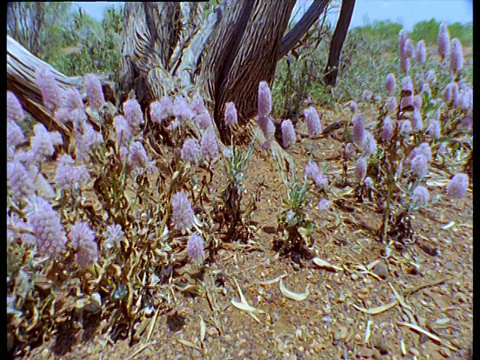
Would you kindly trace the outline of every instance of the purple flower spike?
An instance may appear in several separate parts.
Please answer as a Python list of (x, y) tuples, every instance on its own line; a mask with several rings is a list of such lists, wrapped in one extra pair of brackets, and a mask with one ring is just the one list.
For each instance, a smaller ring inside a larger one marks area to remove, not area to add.
[(358, 145), (362, 145), (364, 142), (366, 138), (366, 131), (364, 126), (364, 122), (365, 120), (363, 115), (361, 114), (355, 114), (352, 120), (353, 128), (353, 139), (355, 144)]
[(427, 189), (423, 186), (419, 185), (413, 190), (412, 199), (415, 203), (422, 205), (426, 205), (428, 203), (429, 197), (429, 193)]
[(451, 103), (452, 99), (452, 94), (453, 92), (452, 87), (452, 83), (449, 83), (445, 88), (443, 94), (443, 99), (447, 105)]
[(447, 186), (447, 193), (450, 198), (455, 199), (460, 199), (464, 197), (466, 193), (468, 186), (469, 180), (467, 174), (457, 173), (452, 178), (449, 182)]
[(11, 120), (7, 120), (7, 144), (10, 146), (15, 147), (20, 144), (24, 142), (26, 139), (22, 129), (21, 128), (15, 121)]
[(55, 111), (55, 119), (59, 122), (65, 124), (72, 121), (71, 113), (69, 109), (65, 107), (62, 107)]
[(150, 112), (152, 121), (158, 123), (162, 123), (166, 119), (173, 115), (173, 106), (172, 102), (169, 97), (165, 96), (160, 99), (160, 100), (155, 102), (151, 104), (150, 108)]
[(320, 189), (327, 190), (328, 184), (328, 180), (326, 176), (321, 172), (319, 171), (315, 176), (314, 181), (317, 188)]
[(158, 172), (155, 161), (150, 161), (143, 145), (140, 141), (136, 141), (131, 144), (129, 148), (123, 147), (120, 148), (120, 154), (122, 161), (126, 162), (128, 166), (128, 170), (135, 179), (136, 176), (143, 175), (145, 172), (150, 173), (154, 173)]
[(130, 146), (128, 155), (127, 162), (132, 169), (141, 168), (143, 169), (147, 167), (148, 163), (148, 156), (144, 147), (142, 143), (138, 141), (134, 141)]
[(473, 90), (471, 89), (466, 89), (460, 93), (458, 104), (458, 107), (463, 110), (470, 111), (473, 107)]
[(7, 164), (7, 182), (10, 192), (15, 198), (20, 199), (24, 199), (28, 197), (34, 193), (35, 189), (34, 180), (23, 164), (19, 161), (8, 161)]
[(383, 141), (386, 142), (390, 141), (393, 136), (394, 129), (392, 120), (391, 119), (389, 116), (386, 116), (383, 122), (382, 127), (382, 132), (381, 136)]
[(143, 117), (142, 110), (140, 105), (136, 99), (130, 99), (123, 103), (123, 109), (125, 118), (132, 129), (136, 129), (140, 127), (143, 122)]
[(357, 103), (353, 100), (349, 102), (349, 107), (352, 113), (355, 114), (357, 113), (358, 109)]
[(216, 139), (216, 135), (214, 131), (212, 130), (208, 130), (202, 135), (201, 144), (201, 152), (203, 157), (209, 160), (213, 160), (219, 154), (219, 150), (218, 145)]
[(42, 69), (36, 72), (36, 83), (40, 89), (42, 94), (43, 101), (45, 105), (49, 110), (53, 110), (57, 108), (63, 107), (65, 102), (63, 90), (62, 90), (57, 81), (54, 74), (50, 70)]
[(35, 135), (31, 139), (31, 151), (37, 161), (41, 161), (47, 156), (52, 156), (55, 150), (53, 146), (61, 145), (63, 141), (61, 135), (57, 132), (48, 132), (43, 124), (38, 123), (34, 127), (33, 131)]
[(70, 155), (60, 155), (57, 161), (58, 165), (55, 178), (57, 187), (68, 190), (78, 189), (87, 184), (90, 179), (90, 175), (88, 169), (85, 165), (73, 166), (74, 162)]
[(115, 225), (109, 225), (104, 232), (104, 236), (105, 240), (103, 244), (103, 246), (107, 249), (109, 249), (113, 247), (117, 247), (121, 244), (120, 243), (124, 236), (124, 233), (121, 226), (117, 224), (113, 224)]
[(114, 126), (116, 138), (116, 142), (118, 147), (123, 146), (127, 146), (131, 139), (133, 135), (133, 134), (132, 130), (127, 121), (122, 115), (117, 115), (114, 119)]
[(405, 57), (401, 57), (400, 60), (400, 68), (403, 73), (408, 74), (410, 67), (410, 58)]
[(397, 101), (395, 97), (392, 96), (387, 99), (385, 106), (390, 114), (395, 114), (397, 110)]
[(69, 239), (73, 247), (76, 251), (76, 260), (79, 265), (84, 269), (89, 265), (98, 260), (98, 246), (95, 239), (95, 233), (86, 222), (80, 221), (73, 225), (72, 224), (69, 234)]
[(410, 95), (410, 96), (401, 97), (400, 106), (401, 111), (414, 111), (414, 101), (413, 103), (414, 96)]
[(23, 109), (18, 99), (14, 93), (10, 91), (7, 91), (7, 120), (15, 121), (17, 122), (21, 122), (24, 120), (25, 116)]
[(362, 145), (363, 145), (363, 156), (366, 157), (376, 154), (377, 148), (375, 139), (371, 133), (370, 132), (366, 132), (365, 140), (364, 141)]
[(26, 217), (29, 224), (32, 228), (35, 234), (37, 241), (37, 249), (42, 256), (49, 255), (57, 255), (63, 252), (66, 248), (67, 238), (58, 214), (47, 200), (39, 196), (33, 195), (28, 201), (25, 211)]
[(200, 148), (197, 140), (189, 138), (190, 139), (186, 139), (182, 148), (181, 155), (182, 160), (190, 163), (195, 164), (197, 163), (199, 158)]
[(101, 83), (97, 76), (94, 74), (87, 74), (85, 77), (85, 86), (90, 106), (95, 109), (98, 110), (105, 104), (105, 100)]
[(411, 120), (405, 120), (401, 122), (400, 129), (400, 133), (403, 135), (408, 135), (412, 130), (412, 125), (410, 121)]
[(213, 126), (211, 117), (208, 111), (205, 108), (205, 110), (198, 114), (195, 119), (197, 123), (201, 129), (205, 130), (212, 126)]
[(103, 142), (103, 136), (101, 132), (97, 132), (93, 127), (91, 124), (87, 123), (84, 128), (84, 134), (83, 139), (85, 144), (88, 148), (93, 149)]
[[(70, 87), (65, 91), (66, 107), (69, 111), (72, 111), (76, 109), (82, 109), (84, 108), (84, 104), (80, 93), (78, 89), (74, 87)], [(103, 96), (103, 91), (102, 94)]]
[(440, 123), (438, 120), (432, 120), (427, 129), (427, 132), (429, 136), (435, 139), (438, 139), (440, 136), (440, 132), (441, 128)]
[(423, 121), (421, 113), (416, 108), (414, 112), (413, 112), (411, 121), (412, 127), (414, 131), (419, 131), (423, 130)]
[(430, 145), (426, 142), (423, 142), (416, 148), (419, 154), (423, 154), (426, 158), (428, 163), (432, 161), (432, 156), (431, 149)]
[(420, 63), (424, 63), (426, 60), (426, 49), (425, 42), (424, 40), (420, 40), (417, 44), (416, 49), (416, 60)]
[(411, 39), (408, 38), (405, 43), (405, 55), (407, 58), (411, 58), (414, 56), (415, 52), (415, 48), (413, 43)]
[(323, 198), (317, 203), (317, 207), (322, 211), (328, 211), (331, 205), (331, 202), (324, 198)]
[(178, 94), (175, 98), (172, 109), (172, 112), (173, 116), (177, 117), (181, 122), (188, 122), (192, 120), (194, 118), (195, 114), (188, 104), (186, 100), (183, 96), (178, 96)]
[(422, 99), (420, 95), (415, 95), (413, 98), (413, 106), (418, 110), (420, 110), (422, 107)]
[(451, 98), (452, 106), (454, 106), (454, 107), (458, 106), (460, 98), (460, 94), (459, 90), (458, 85), (456, 82), (452, 82), (451, 85), (451, 92), (452, 90)]
[(191, 110), (197, 115), (206, 110), (207, 110), (205, 106), (204, 100), (201, 96), (197, 95), (196, 94), (190, 105)]
[(410, 166), (412, 174), (416, 176), (421, 180), (422, 179), (426, 176), (427, 172), (427, 161), (426, 157), (422, 154), (417, 154), (413, 159), (411, 162)]
[(227, 104), (226, 102), (225, 119), (225, 125), (233, 127), (237, 125), (238, 121), (237, 111), (234, 103), (232, 102), (228, 102)]
[(448, 55), (450, 46), (450, 37), (447, 24), (445, 23), (441, 23), (439, 29), (439, 31), (437, 39), (437, 45), (438, 53), (442, 60)]
[(275, 131), (275, 126), (272, 121), (269, 117), (258, 117), (256, 121), (258, 125), (262, 131), (266, 139), (268, 139), (274, 135)]
[(402, 90), (402, 97), (411, 96), (413, 96), (414, 92), (413, 82), (411, 77), (409, 76), (405, 76), (402, 80), (401, 86)]
[(313, 136), (317, 135), (321, 133), (322, 129), (321, 123), (317, 112), (315, 108), (311, 106), (304, 110), (305, 119), (306, 119), (309, 136)]
[(167, 112), (163, 104), (159, 101), (156, 101), (150, 104), (150, 116), (152, 120), (152, 122), (156, 123), (161, 124), (163, 120), (169, 116), (166, 112)]
[(173, 197), (172, 202), (172, 221), (175, 227), (176, 228), (182, 231), (182, 235), (186, 233), (186, 230), (190, 230), (193, 226), (195, 217), (191, 203), (188, 197), (185, 193), (181, 192), (177, 192)]
[(312, 161), (309, 160), (306, 166), (305, 167), (305, 176), (309, 179), (315, 179), (315, 178), (320, 172), (318, 167), (316, 163)]
[(393, 73), (389, 73), (386, 78), (385, 83), (386, 90), (390, 93), (393, 93), (395, 89), (396, 85), (396, 81), (395, 76)]
[(292, 120), (284, 120), (281, 125), (283, 145), (287, 148), (296, 143), (296, 137), (295, 130), (291, 121)]
[(364, 157), (360, 157), (357, 161), (356, 164), (355, 173), (357, 180), (360, 183), (364, 178), (365, 180), (367, 169), (367, 163), (365, 158)]
[(204, 241), (202, 237), (196, 233), (193, 233), (189, 238), (187, 245), (187, 252), (189, 257), (193, 260), (199, 262), (202, 258), (204, 254)]
[(426, 142), (423, 142), (418, 146), (411, 151), (407, 158), (407, 162), (412, 161), (412, 160), (416, 155), (420, 154), (424, 155), (428, 163), (432, 161), (432, 157), (430, 145)]
[(79, 108), (72, 111), (71, 110), (70, 117), (71, 121), (74, 123), (75, 129), (76, 130), (83, 128), (87, 120), (87, 116), (83, 108)]
[(406, 48), (405, 47), (406, 41), (408, 38), (407, 33), (405, 29), (401, 29), (398, 35), (399, 51), (401, 59), (402, 58), (406, 58), (405, 52)]
[(270, 89), (267, 82), (262, 80), (259, 84), (258, 97), (258, 116), (261, 118), (267, 117), (270, 115), (272, 108), (272, 102)]

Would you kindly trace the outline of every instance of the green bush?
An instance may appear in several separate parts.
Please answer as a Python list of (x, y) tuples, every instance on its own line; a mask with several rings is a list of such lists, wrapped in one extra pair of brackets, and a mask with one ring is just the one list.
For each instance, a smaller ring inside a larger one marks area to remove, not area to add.
[[(420, 22), (414, 25), (413, 30), (409, 36), (416, 42), (422, 39), (429, 45), (436, 45), (437, 41), (438, 31), (440, 25), (441, 24), (433, 19), (428, 20)], [(451, 38), (459, 38), (463, 46), (473, 47), (473, 23), (471, 22), (464, 24), (456, 22), (457, 23), (449, 24), (448, 26)]]

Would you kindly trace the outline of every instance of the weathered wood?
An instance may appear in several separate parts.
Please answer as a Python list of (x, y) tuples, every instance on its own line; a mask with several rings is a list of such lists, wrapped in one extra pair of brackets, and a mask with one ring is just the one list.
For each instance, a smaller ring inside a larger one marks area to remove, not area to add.
[[(53, 73), (61, 88), (65, 90), (70, 86), (77, 87), (84, 98), (86, 97), (83, 76), (70, 77), (63, 74), (47, 63), (36, 57), (25, 49), (23, 46), (9, 36), (7, 36), (7, 90), (14, 92), (25, 110), (46, 127), (50, 131), (58, 131), (66, 135), (68, 131), (67, 127), (56, 121), (51, 111), (44, 107), (41, 92), (35, 81), (37, 70), (43, 68), (47, 69)], [(110, 93), (114, 93), (114, 85), (105, 76), (99, 76), (102, 86), (109, 89)]]
[(214, 102), (214, 118), (220, 133), (222, 141), (228, 143), (230, 138), (228, 130), (224, 124), (225, 103), (232, 101), (236, 104), (240, 125), (256, 114), (257, 110), (258, 85), (260, 81), (264, 80), (271, 83), (276, 69), (277, 57), (283, 36), (295, 4), (295, 0), (287, 0), (279, 2), (274, 0), (255, 0), (257, 1), (236, 3), (231, 10), (226, 12), (215, 32), (213, 41), (207, 50), (208, 56), (205, 60), (202, 70), (203, 80), (201, 81), (206, 87), (206, 93)]
[(285, 36), (282, 40), (282, 42), (278, 56), (278, 61), (289, 52), (305, 34), (312, 25), (317, 21), (320, 16), (324, 11), (330, 0), (314, 0), (307, 11), (304, 14), (300, 20)]
[[(173, 75), (181, 78), (181, 87), (188, 87), (195, 83), (195, 76), (199, 71), (200, 60), (204, 50), (214, 30), (217, 26), (221, 17), (221, 10), (220, 8), (216, 11), (211, 13), (201, 27), (197, 33), (191, 35), (191, 40), (190, 44), (188, 37), (176, 50), (173, 57)], [(189, 43), (189, 47), (184, 45)]]
[(155, 99), (161, 97), (168, 88), (172, 88), (172, 80), (170, 74), (170, 58), (179, 39), (180, 25), (180, 4), (171, 2), (160, 2), (156, 3), (148, 2), (125, 2), (125, 19), (123, 54), (120, 65), (122, 69), (119, 82), (120, 102), (125, 101), (130, 91), (135, 90), (137, 100), (145, 107)]
[(355, 0), (343, 0), (339, 17), (330, 45), (330, 48), (328, 60), (325, 70), (325, 83), (330, 86), (336, 86), (336, 82), (338, 74), (338, 66), (341, 52), (350, 24), (355, 4)]

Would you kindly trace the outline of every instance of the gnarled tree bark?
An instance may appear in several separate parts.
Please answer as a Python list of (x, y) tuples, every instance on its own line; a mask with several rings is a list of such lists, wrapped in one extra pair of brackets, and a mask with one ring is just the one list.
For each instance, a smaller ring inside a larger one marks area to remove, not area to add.
[[(125, 18), (123, 74), (120, 82), (121, 100), (125, 99), (129, 91), (134, 90), (138, 99), (145, 109), (151, 101), (162, 96), (185, 92), (200, 92), (213, 113), (216, 125), (223, 142), (228, 143), (230, 138), (228, 130), (224, 125), (224, 116), (225, 104), (231, 100), (235, 103), (241, 125), (256, 114), (258, 83), (264, 79), (271, 84), (276, 68), (277, 61), (289, 52), (324, 11), (329, 0), (315, 0), (294, 28), (284, 36), (296, 0), (263, 0), (241, 1), (224, 0), (215, 10), (201, 28), (188, 29), (184, 21), (178, 19), (178, 15), (189, 5), (175, 5), (171, 3), (125, 3)], [(155, 16), (159, 17), (164, 13), (170, 14), (164, 24), (163, 33), (153, 36), (160, 21), (155, 20)], [(201, 14), (201, 5), (194, 9), (190, 8), (190, 20), (194, 25)], [(179, 52), (185, 57), (185, 61), (179, 60)], [(175, 52), (171, 52), (172, 47), (176, 47)], [(176, 30), (180, 24), (182, 30)], [(176, 25), (168, 24), (169, 20)]]
[(273, 0), (258, 0), (254, 2), (242, 2), (224, 16), (218, 27), (215, 37), (207, 51), (209, 55), (204, 61), (201, 82), (205, 87), (206, 93), (213, 102), (214, 106), (213, 111), (216, 124), (223, 142), (227, 142), (230, 137), (223, 120), (226, 103), (231, 101), (235, 103), (241, 124), (257, 113), (258, 83), (263, 80), (271, 83), (275, 72), (278, 55), (284, 33), (296, 1), (286, 0), (280, 2)]

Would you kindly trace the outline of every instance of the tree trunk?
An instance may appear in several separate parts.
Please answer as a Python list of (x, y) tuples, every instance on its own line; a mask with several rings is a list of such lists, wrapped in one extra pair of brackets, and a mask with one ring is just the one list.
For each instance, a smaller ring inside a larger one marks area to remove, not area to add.
[[(135, 90), (138, 101), (145, 106), (161, 95), (167, 94), (159, 88), (159, 82), (164, 80), (170, 69), (170, 58), (174, 48), (178, 41), (180, 25), (180, 4), (176, 2), (159, 3), (147, 2), (125, 2), (125, 19), (123, 56), (121, 62), (122, 74), (119, 81), (120, 102), (125, 101), (130, 91)], [(151, 74), (158, 72), (157, 81), (151, 81)]]
[(214, 103), (214, 118), (222, 140), (225, 144), (230, 137), (224, 122), (225, 103), (232, 101), (235, 103), (241, 124), (257, 113), (258, 83), (263, 80), (271, 84), (276, 68), (277, 58), (287, 24), (296, 1), (286, 0), (279, 2), (275, 0), (257, 0), (253, 2), (241, 2), (223, 16), (215, 35), (207, 51), (208, 56), (205, 60), (202, 69), (202, 78), (201, 82), (205, 88), (205, 92)]
[(329, 55), (324, 77), (326, 85), (329, 85), (335, 87), (338, 74), (338, 66), (341, 52), (349, 27), (355, 4), (355, 0), (343, 0), (339, 17), (331, 42)]
[[(263, 0), (241, 1), (225, 0), (209, 16), (202, 26), (198, 26), (203, 10), (202, 6), (173, 3), (125, 3), (125, 23), (122, 74), (120, 82), (121, 101), (125, 100), (131, 90), (135, 90), (137, 98), (145, 109), (151, 101), (166, 95), (200, 93), (213, 114), (222, 141), (227, 144), (230, 138), (228, 130), (224, 125), (225, 103), (232, 101), (236, 104), (240, 124), (246, 123), (257, 111), (258, 82), (265, 80), (271, 84), (276, 68), (277, 61), (290, 51), (325, 9), (329, 0), (315, 0), (297, 25), (285, 37), (283, 37), (296, 0)], [(179, 17), (186, 9), (190, 9), (189, 27)], [(164, 25), (160, 34), (156, 33), (160, 23)], [(170, 15), (163, 17), (167, 21), (157, 20), (164, 13)]]

